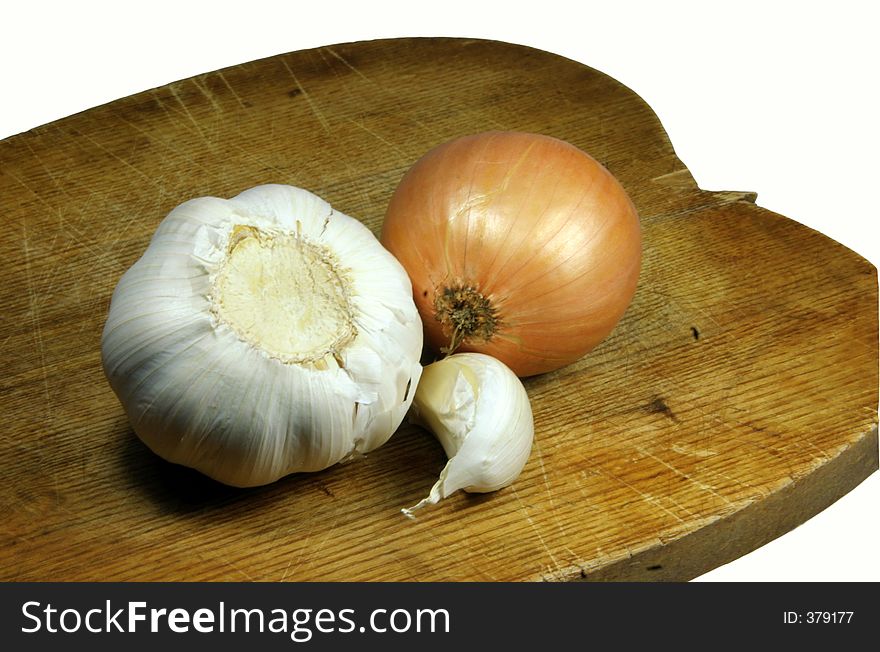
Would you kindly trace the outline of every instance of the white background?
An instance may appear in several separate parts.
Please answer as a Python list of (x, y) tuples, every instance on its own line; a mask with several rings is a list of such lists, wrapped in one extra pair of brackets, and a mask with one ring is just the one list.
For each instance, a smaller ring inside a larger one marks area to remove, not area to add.
[[(316, 3), (241, 1), (131, 3), (28, 1), (4, 6), (0, 59), (0, 139), (81, 110), (189, 76), (267, 56), (332, 43), (400, 36), (458, 36), (490, 38), (537, 47), (572, 58), (611, 75), (641, 95), (660, 117), (677, 152), (703, 189), (757, 191), (759, 204), (822, 231), (878, 265), (877, 208), (880, 96), (878, 82), (880, 12), (877, 3), (837, 0), (833, 3), (738, 1), (723, 9), (716, 2), (617, 2), (448, 0), (438, 3), (372, 1)], [(880, 580), (878, 510), (880, 503), (880, 474), (876, 473), (854, 491), (805, 524), (755, 552), (703, 576), (702, 580)]]

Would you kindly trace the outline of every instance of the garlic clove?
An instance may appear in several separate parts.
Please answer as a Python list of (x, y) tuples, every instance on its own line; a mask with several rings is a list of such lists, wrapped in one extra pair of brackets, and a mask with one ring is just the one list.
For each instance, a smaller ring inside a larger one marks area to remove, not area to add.
[(458, 353), (447, 357), (424, 368), (412, 403), (411, 420), (431, 431), (442, 445), (449, 459), (428, 496), (413, 507), (401, 510), (411, 519), (414, 511), (431, 504), (435, 504), (460, 489), (472, 493), (482, 493), (495, 491), (509, 485), (519, 476), (530, 454), (534, 433), (533, 417), (527, 393), (521, 381), (508, 367), (496, 359), (480, 353)]

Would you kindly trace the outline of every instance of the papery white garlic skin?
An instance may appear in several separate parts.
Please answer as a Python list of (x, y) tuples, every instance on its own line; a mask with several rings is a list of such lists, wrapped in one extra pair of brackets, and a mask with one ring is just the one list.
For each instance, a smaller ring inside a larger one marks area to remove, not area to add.
[(243, 487), (266, 484), (292, 472), (321, 470), (346, 458), (381, 446), (399, 426), (411, 403), (421, 372), (422, 328), (405, 271), (362, 223), (337, 211), (313, 193), (292, 186), (266, 185), (252, 188), (229, 200), (203, 196), (180, 205), (161, 222), (143, 256), (125, 273), (114, 291), (102, 339), (102, 365), (137, 435), (162, 458), (194, 468), (226, 484)]
[(429, 504), (434, 504), (458, 490), (475, 493), (492, 492), (507, 486), (519, 476), (529, 457), (534, 435), (534, 421), (527, 393), (520, 379), (502, 362), (485, 354), (473, 353), (456, 353), (425, 367), (414, 398), (410, 420), (429, 429), (437, 438), (449, 459), (428, 496), (413, 507), (401, 511), (412, 518), (412, 512)]

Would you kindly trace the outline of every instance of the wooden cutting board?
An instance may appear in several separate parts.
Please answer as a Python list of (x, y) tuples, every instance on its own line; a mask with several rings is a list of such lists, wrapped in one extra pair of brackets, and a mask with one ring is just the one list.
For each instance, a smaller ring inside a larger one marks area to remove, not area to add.
[[(4, 211), (0, 250), (0, 344), (2, 348), (0, 580), (684, 580), (729, 561), (795, 527), (850, 490), (878, 467), (877, 417), (878, 353), (876, 269), (865, 260), (822, 235), (755, 205), (749, 192), (703, 192), (677, 157), (657, 117), (633, 91), (585, 65), (525, 47), (479, 40), (405, 39), (346, 44), (283, 55), (187, 79), (66, 118), (0, 142), (0, 194)], [(139, 257), (160, 220), (178, 203), (201, 194), (228, 197), (256, 184), (280, 181), (308, 188), (378, 232), (388, 199), (405, 170), (430, 147), (454, 137), (490, 129), (536, 131), (568, 140), (602, 160), (629, 191), (643, 219), (645, 252), (641, 283), (632, 307), (611, 337), (578, 364), (526, 381), (535, 414), (536, 440), (531, 459), (515, 485), (489, 496), (456, 495), (410, 522), (398, 510), (423, 498), (445, 462), (441, 447), (426, 432), (404, 425), (386, 446), (352, 463), (251, 490), (230, 489), (156, 458), (135, 437), (101, 372), (99, 346), (111, 292), (123, 271)]]

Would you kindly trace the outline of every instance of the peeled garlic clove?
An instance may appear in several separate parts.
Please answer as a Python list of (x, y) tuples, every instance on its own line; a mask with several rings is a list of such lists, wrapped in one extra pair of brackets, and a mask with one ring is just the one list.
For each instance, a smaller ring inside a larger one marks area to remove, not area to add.
[(449, 460), (427, 497), (411, 508), (401, 510), (406, 516), (413, 517), (412, 511), (437, 502), (460, 489), (473, 493), (491, 492), (511, 484), (520, 474), (530, 454), (534, 433), (533, 417), (527, 393), (519, 378), (505, 365), (493, 357), (477, 353), (457, 353), (425, 367), (413, 400), (411, 420), (429, 429), (439, 440)]
[(161, 222), (143, 256), (125, 273), (114, 291), (102, 339), (103, 369), (136, 434), (156, 453), (170, 461), (189, 466), (232, 486), (264, 485), (295, 471), (318, 471), (355, 454), (373, 450), (388, 440), (407, 412), (421, 373), (422, 328), (405, 271), (362, 223), (339, 212), (311, 192), (290, 186), (268, 185), (252, 188), (229, 200), (206, 197), (180, 204)]

